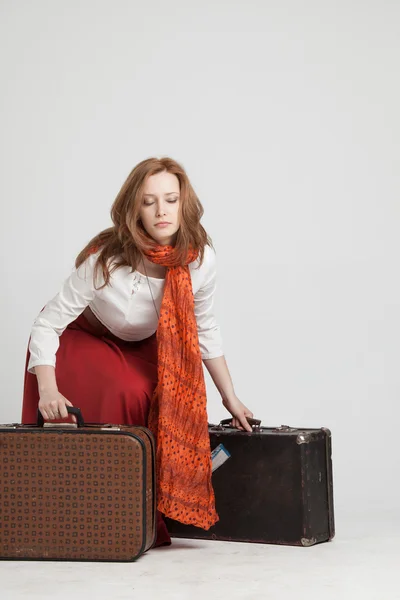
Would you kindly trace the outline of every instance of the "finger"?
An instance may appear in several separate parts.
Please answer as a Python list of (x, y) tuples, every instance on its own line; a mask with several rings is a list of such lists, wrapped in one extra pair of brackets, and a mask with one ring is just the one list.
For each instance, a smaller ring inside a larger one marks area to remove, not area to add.
[(45, 420), (49, 420), (50, 418), (47, 412), (44, 408), (41, 408), (39, 409), (44, 419)]
[[(69, 400), (65, 399), (65, 404), (70, 407), (73, 407), (73, 405)], [(71, 415), (73, 423), (77, 423), (77, 420), (75, 416), (73, 415)]]
[(68, 412), (66, 406), (64, 402), (60, 402), (59, 407), (59, 413), (61, 417), (62, 418), (64, 419), (68, 417)]
[(240, 419), (241, 424), (246, 431), (251, 432), (252, 432), (252, 428), (248, 422), (245, 416), (243, 414)]
[(49, 415), (51, 419), (53, 419), (57, 418), (58, 409), (58, 405), (56, 402), (52, 402), (46, 409), (48, 414)]

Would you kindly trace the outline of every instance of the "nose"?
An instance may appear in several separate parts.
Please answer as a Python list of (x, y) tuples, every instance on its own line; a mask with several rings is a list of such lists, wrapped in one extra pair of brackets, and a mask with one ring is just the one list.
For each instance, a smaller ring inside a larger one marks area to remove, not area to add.
[(157, 206), (157, 217), (166, 214), (164, 206), (160, 203), (158, 203)]

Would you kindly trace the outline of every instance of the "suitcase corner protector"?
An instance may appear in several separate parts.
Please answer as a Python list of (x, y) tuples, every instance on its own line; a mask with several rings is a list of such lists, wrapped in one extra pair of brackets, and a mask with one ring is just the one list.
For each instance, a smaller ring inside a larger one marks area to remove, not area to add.
[(313, 545), (317, 543), (317, 539), (312, 537), (310, 538), (301, 538), (301, 545), (305, 547), (308, 547)]

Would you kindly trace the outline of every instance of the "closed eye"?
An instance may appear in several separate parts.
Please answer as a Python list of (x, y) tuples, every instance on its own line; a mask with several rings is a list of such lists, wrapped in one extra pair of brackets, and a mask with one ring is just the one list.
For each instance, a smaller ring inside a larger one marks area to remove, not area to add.
[[(178, 199), (176, 198), (172, 200), (167, 200), (168, 203), (176, 203)], [(146, 206), (149, 206), (155, 203), (153, 202), (144, 202), (145, 207)]]

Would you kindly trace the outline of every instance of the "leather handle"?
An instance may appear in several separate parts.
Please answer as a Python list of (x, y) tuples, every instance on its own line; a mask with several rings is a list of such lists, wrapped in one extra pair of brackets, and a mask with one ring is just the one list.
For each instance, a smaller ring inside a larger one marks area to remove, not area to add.
[[(76, 418), (78, 427), (84, 427), (85, 423), (81, 412), (79, 408), (78, 407), (74, 407), (66, 406), (68, 413), (74, 415)], [(43, 427), (44, 425), (44, 418), (39, 409), (38, 408), (37, 417), (37, 426), (39, 427)], [(62, 426), (61, 422), (59, 425)]]
[[(250, 425), (253, 426), (259, 427), (261, 423), (261, 420), (248, 417), (246, 417), (247, 420)], [(232, 417), (230, 418), (229, 418), (221, 420), (219, 425), (222, 426), (227, 425), (231, 425), (231, 424), (233, 417)]]

